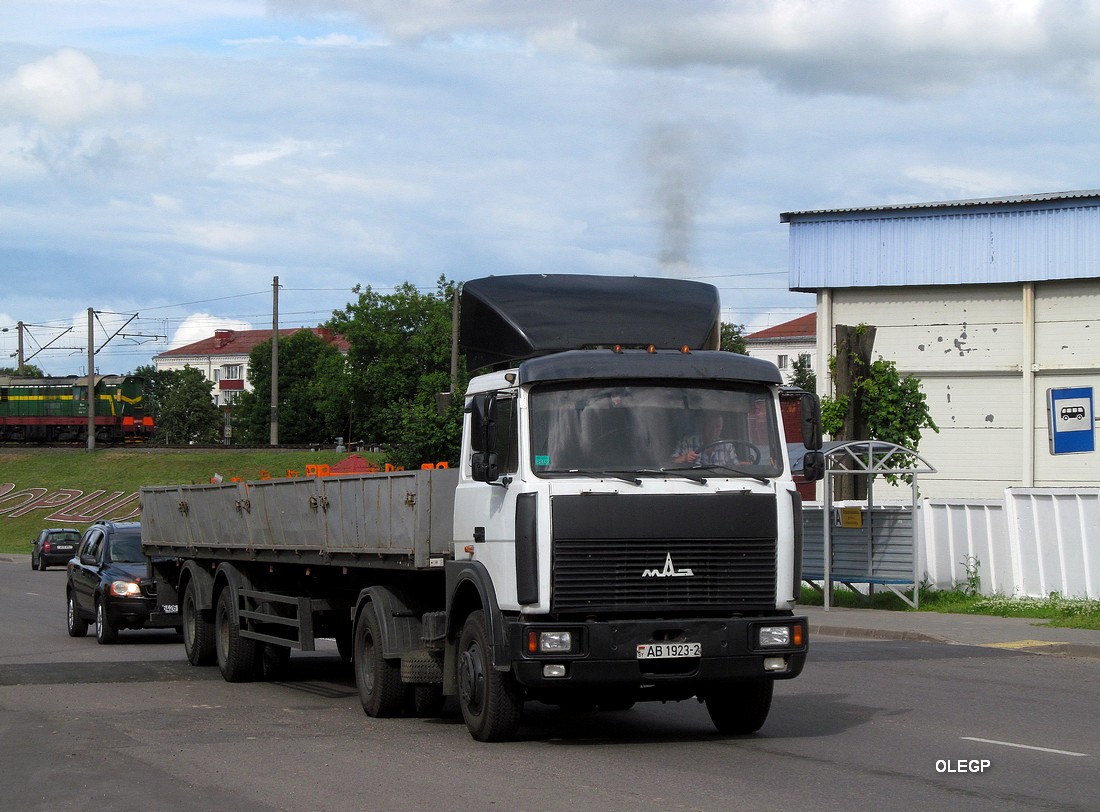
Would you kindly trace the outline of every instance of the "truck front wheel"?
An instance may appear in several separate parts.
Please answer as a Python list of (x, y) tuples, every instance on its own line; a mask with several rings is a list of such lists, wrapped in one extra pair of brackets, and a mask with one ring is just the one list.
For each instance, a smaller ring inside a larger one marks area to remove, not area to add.
[(363, 709), (369, 716), (377, 718), (397, 716), (402, 712), (405, 690), (400, 674), (400, 665), (383, 657), (382, 637), (373, 605), (369, 604), (363, 608), (356, 624), (353, 655), (355, 678)]
[(705, 704), (713, 723), (720, 732), (730, 734), (753, 734), (762, 727), (769, 713), (774, 684), (773, 680), (756, 680), (728, 684), (705, 696)]
[(194, 666), (212, 665), (216, 660), (214, 624), (203, 620), (199, 606), (195, 581), (191, 579), (185, 588), (181, 609), (183, 625), (183, 635), (185, 651), (189, 662)]
[(230, 584), (220, 592), (216, 605), (215, 620), (215, 646), (218, 665), (225, 680), (229, 682), (240, 682), (252, 680), (256, 673), (256, 646), (254, 640), (243, 638), (240, 634), (240, 622), (236, 607), (235, 590)]
[(492, 665), (490, 643), (486, 632), (483, 612), (479, 610), (469, 614), (460, 636), (457, 667), (458, 671), (459, 702), (464, 720), (474, 739), (485, 742), (510, 740), (515, 734), (523, 711), (523, 692), (511, 673), (496, 670)]

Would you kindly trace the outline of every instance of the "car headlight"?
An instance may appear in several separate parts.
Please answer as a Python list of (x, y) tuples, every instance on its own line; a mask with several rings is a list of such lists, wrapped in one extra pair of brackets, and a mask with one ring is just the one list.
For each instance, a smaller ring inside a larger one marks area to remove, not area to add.
[(140, 584), (135, 582), (130, 581), (116, 580), (111, 583), (109, 589), (110, 594), (117, 597), (129, 598), (141, 596), (141, 591)]

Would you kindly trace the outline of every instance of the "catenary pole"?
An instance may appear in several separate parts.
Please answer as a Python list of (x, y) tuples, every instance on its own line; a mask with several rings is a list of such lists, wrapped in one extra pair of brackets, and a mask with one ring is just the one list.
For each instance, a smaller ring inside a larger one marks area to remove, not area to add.
[(273, 281), (273, 311), (271, 377), (270, 428), (270, 445), (274, 446), (278, 445), (278, 341), (279, 333), (278, 306), (279, 276), (274, 276)]

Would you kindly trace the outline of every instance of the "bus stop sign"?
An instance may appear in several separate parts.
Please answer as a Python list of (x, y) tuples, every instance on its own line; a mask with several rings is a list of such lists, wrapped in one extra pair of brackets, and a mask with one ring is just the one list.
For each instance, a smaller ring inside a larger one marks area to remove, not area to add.
[(1093, 387), (1078, 387), (1072, 388), (1048, 389), (1048, 424), (1050, 431), (1050, 454), (1093, 452), (1095, 448), (1093, 418)]

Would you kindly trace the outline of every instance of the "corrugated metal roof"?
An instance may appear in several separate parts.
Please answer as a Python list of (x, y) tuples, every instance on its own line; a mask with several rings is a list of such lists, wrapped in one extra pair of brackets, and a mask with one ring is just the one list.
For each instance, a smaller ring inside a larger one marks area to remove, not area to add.
[(1015, 283), (1034, 281), (1100, 278), (1100, 190), (1037, 195), (786, 214), (786, 221), (790, 223), (789, 289), (805, 291), (839, 288)]
[(841, 214), (897, 212), (930, 209), (969, 208), (985, 206), (1004, 206), (1017, 204), (1024, 205), (1062, 201), (1079, 201), (1083, 199), (1095, 198), (1100, 202), (1100, 190), (1080, 190), (1063, 192), (948, 201), (904, 204), (888, 204), (876, 206), (794, 211), (780, 213), (780, 222), (789, 222), (794, 218), (813, 216)]

